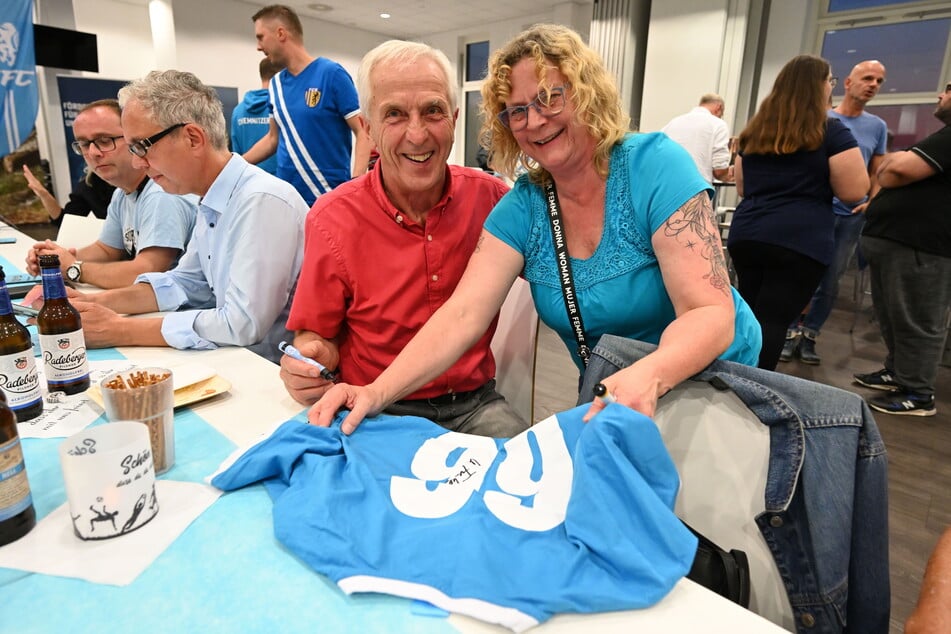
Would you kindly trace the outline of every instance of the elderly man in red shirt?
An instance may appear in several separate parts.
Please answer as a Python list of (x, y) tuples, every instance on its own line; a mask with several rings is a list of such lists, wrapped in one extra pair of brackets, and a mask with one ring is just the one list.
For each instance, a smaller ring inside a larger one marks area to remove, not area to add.
[[(296, 331), (294, 345), (303, 354), (338, 372), (349, 384), (363, 385), (375, 380), (454, 290), (479, 239), (485, 217), (508, 189), (501, 180), (477, 170), (447, 165), (458, 111), (450, 84), (451, 66), (444, 54), (426, 45), (390, 40), (366, 54), (358, 75), (358, 89), (367, 132), (381, 155), (372, 171), (321, 196), (310, 211), (306, 225), (304, 262), (287, 327)], [(495, 328), (495, 323), (451, 369), (385, 410), (390, 414), (423, 416), (453, 431), (496, 437), (513, 437), (528, 426), (495, 389), (495, 363), (489, 346)], [(331, 385), (314, 366), (285, 355), (281, 363), (281, 376), (289, 393), (302, 404), (314, 404)]]

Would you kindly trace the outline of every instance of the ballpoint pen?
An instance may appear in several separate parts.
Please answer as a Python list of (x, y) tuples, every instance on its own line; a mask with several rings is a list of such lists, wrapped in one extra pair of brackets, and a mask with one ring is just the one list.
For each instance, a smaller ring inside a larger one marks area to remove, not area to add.
[(611, 394), (603, 383), (597, 383), (593, 388), (594, 396), (599, 398), (603, 400), (606, 404), (616, 403), (617, 402), (613, 395)]
[(328, 370), (325, 366), (313, 359), (303, 355), (292, 345), (283, 340), (278, 345), (279, 350), (285, 354), (293, 358), (312, 365), (318, 368), (320, 372), (320, 376), (326, 380), (336, 382), (338, 377), (335, 372)]

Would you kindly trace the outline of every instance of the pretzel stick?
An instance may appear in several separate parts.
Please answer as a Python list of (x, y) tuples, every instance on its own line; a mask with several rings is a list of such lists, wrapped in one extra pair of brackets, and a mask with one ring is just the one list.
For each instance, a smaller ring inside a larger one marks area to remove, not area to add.
[(149, 430), (150, 440), (153, 452), (153, 459), (156, 472), (164, 471), (167, 467), (165, 417), (169, 413), (162, 409), (162, 393), (158, 387), (163, 381), (170, 380), (171, 374), (167, 372), (160, 374), (149, 373), (143, 370), (129, 373), (125, 380), (120, 373), (103, 385), (112, 391), (111, 398), (114, 408), (114, 416), (121, 420), (137, 420), (146, 424)]

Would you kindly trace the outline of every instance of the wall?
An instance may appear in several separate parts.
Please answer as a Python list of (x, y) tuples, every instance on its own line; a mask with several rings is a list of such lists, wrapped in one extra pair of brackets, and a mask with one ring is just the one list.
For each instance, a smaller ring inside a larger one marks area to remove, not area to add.
[[(640, 122), (638, 128), (643, 131), (654, 131), (660, 129), (673, 117), (683, 113), (697, 105), (700, 95), (709, 92), (720, 92), (720, 72), (727, 19), (728, 0), (664, 0), (652, 2), (647, 45), (647, 56)], [(727, 102), (728, 112), (731, 107), (730, 95), (723, 95)]]
[(771, 89), (777, 75), (786, 62), (797, 55), (807, 52), (814, 52), (817, 29), (816, 23), (817, 15), (817, 0), (805, 0), (798, 2), (784, 2), (772, 0), (766, 38), (767, 45), (761, 67), (761, 76), (756, 104), (758, 105)]
[[(75, 29), (96, 34), (99, 51), (99, 73), (76, 73), (83, 76), (93, 76), (107, 79), (128, 80), (142, 75), (156, 66), (156, 57), (152, 41), (148, 8), (113, 0), (84, 0), (74, 3)], [(108, 20), (102, 20), (103, 16), (108, 16)]]
[[(257, 68), (263, 54), (257, 51), (251, 17), (259, 7), (222, 0), (174, 0), (174, 5), (178, 56), (181, 68), (195, 73), (206, 83), (238, 87), (241, 94), (248, 90), (261, 87)], [(304, 39), (308, 51), (317, 56), (327, 57), (341, 64), (355, 78), (363, 54), (388, 38), (382, 35), (303, 17)]]
[[(812, 52), (816, 36), (817, 0), (786, 1), (780, 0), (666, 0), (652, 2), (644, 92), (640, 129), (646, 131), (658, 130), (671, 118), (692, 108), (704, 92), (719, 92), (726, 101), (725, 119), (733, 133), (740, 131), (747, 121), (746, 101), (752, 98), (755, 107), (769, 91), (780, 68), (791, 58), (803, 52)], [(756, 36), (758, 16), (765, 8), (768, 12), (762, 63), (756, 69), (751, 48), (744, 39)], [(744, 83), (747, 87), (754, 74), (758, 80), (755, 96), (744, 95)]]
[[(250, 19), (257, 7), (226, 0), (172, 0), (175, 28), (175, 46), (177, 50), (177, 68), (195, 73), (206, 83), (237, 87), (241, 93), (259, 87), (257, 67), (262, 55), (256, 48), (253, 25)], [(149, 14), (147, 6), (116, 0), (75, 0), (75, 29), (97, 33), (100, 47), (100, 76), (124, 79), (138, 77), (155, 68), (156, 50), (162, 43), (154, 43), (149, 25)], [(302, 21), (308, 50), (317, 55), (326, 56), (342, 64), (351, 74), (355, 74), (363, 53), (388, 38), (382, 35), (303, 17)]]

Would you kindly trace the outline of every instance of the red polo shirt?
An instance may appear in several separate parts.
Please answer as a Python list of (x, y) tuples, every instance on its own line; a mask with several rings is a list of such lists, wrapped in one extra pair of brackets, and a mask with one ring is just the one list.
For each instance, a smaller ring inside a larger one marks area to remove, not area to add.
[[(484, 220), (508, 188), (500, 179), (473, 169), (448, 165), (446, 194), (427, 214), (425, 226), (417, 225), (395, 208), (384, 193), (379, 163), (366, 175), (343, 184), (317, 199), (306, 220), (304, 261), (287, 325), (290, 330), (308, 330), (339, 342), (341, 379), (356, 386), (370, 383), (386, 368), (421, 327), (451, 295), (461, 277), (480, 236)], [(496, 325), (495, 320), (484, 336), (449, 370), (406, 398), (417, 399), (474, 390), (495, 376), (495, 363), (489, 347)]]

